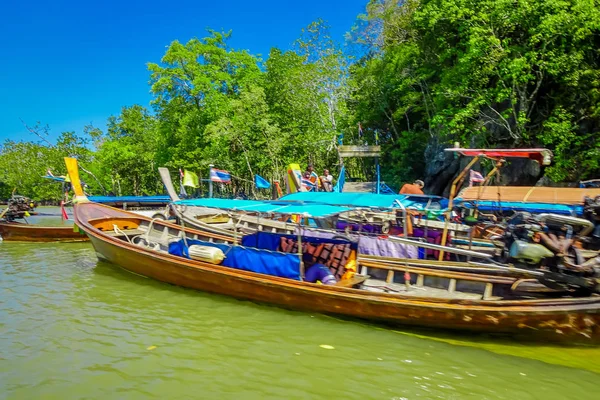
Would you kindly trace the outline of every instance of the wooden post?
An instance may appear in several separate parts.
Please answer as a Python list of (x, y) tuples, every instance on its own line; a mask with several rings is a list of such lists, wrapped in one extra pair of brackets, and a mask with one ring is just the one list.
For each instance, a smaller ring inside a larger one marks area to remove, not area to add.
[(392, 283), (394, 278), (394, 272), (393, 270), (389, 270), (387, 275), (386, 282), (387, 283)]
[(450, 279), (448, 288), (448, 292), (450, 293), (454, 293), (456, 289), (456, 279)]
[(492, 296), (493, 290), (493, 284), (488, 282), (487, 284), (486, 282), (486, 286), (484, 291), (483, 300), (487, 300), (488, 299)]

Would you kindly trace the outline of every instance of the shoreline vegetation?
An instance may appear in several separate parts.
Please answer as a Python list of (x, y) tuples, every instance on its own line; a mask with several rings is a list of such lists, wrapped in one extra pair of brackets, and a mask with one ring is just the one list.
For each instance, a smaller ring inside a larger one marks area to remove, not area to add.
[[(444, 194), (461, 161), (441, 151), (459, 141), (464, 147), (547, 147), (555, 153), (553, 165), (542, 169), (516, 164), (507, 167), (503, 184), (561, 184), (600, 177), (600, 34), (600, 11), (595, 0), (452, 1), (440, 0), (370, 0), (343, 43), (331, 38), (326, 21), (318, 20), (305, 27), (289, 51), (273, 47), (265, 59), (228, 45), (232, 33), (209, 30), (205, 37), (170, 43), (162, 59), (147, 64), (153, 100), (149, 108), (130, 104), (108, 119), (106, 131), (86, 125), (80, 133), (62, 132), (54, 144), (49, 142), (49, 126), (26, 126), (33, 135), (29, 141), (6, 140), (0, 147), (0, 198), (7, 199), (13, 190), (34, 200), (58, 201), (61, 197), (61, 186), (42, 177), (49, 169), (55, 175), (66, 175), (63, 157), (73, 156), (91, 173), (81, 173), (92, 194), (149, 195), (163, 192), (156, 168), (186, 169), (206, 178), (210, 163), (233, 174), (233, 185), (216, 187), (217, 195), (257, 194), (252, 182), (255, 173), (270, 180), (283, 180), (288, 163), (314, 164), (318, 172), (328, 167), (335, 177), (339, 173), (337, 147), (342, 135), (344, 144), (382, 144), (382, 179), (393, 188), (418, 178), (424, 180), (429, 194)], [(370, 160), (348, 160), (344, 162), (352, 179), (371, 180), (374, 168)], [(484, 162), (475, 168), (487, 171), (492, 167)]]

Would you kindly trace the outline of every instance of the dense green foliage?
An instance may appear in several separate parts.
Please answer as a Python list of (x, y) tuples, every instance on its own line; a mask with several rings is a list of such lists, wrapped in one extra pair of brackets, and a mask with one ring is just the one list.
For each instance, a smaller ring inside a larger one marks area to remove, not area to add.
[[(160, 166), (188, 169), (206, 177), (210, 163), (235, 175), (233, 190), (253, 190), (250, 182), (256, 173), (270, 180), (283, 178), (288, 163), (314, 163), (318, 170), (337, 165), (337, 137), (344, 133), (344, 143), (358, 143), (357, 127), (360, 122), (365, 134), (359, 141), (373, 143), (376, 134), (384, 149), (382, 177), (393, 186), (417, 177), (432, 179), (424, 161), (438, 156), (440, 148), (458, 141), (467, 146), (511, 147), (544, 146), (555, 151), (554, 164), (543, 172), (553, 181), (569, 181), (600, 176), (600, 7), (597, 0), (371, 0), (347, 38), (359, 51), (359, 57), (351, 57), (329, 37), (326, 24), (319, 20), (305, 28), (291, 50), (272, 49), (266, 61), (228, 46), (229, 33), (210, 31), (206, 38), (171, 43), (160, 63), (148, 63), (153, 101), (152, 112), (138, 105), (123, 108), (120, 115), (109, 119), (106, 133), (87, 126), (83, 138), (65, 132), (54, 147), (34, 143), (6, 141), (0, 149), (0, 197), (7, 197), (14, 188), (37, 199), (59, 198), (61, 190), (41, 179), (48, 167), (57, 174), (64, 173), (61, 157), (74, 154), (98, 179), (83, 175), (93, 192), (102, 193), (101, 187), (116, 194), (150, 194), (162, 191), (155, 169)], [(351, 172), (368, 178), (364, 163), (353, 162)]]
[(352, 35), (369, 47), (371, 56), (356, 66), (355, 118), (370, 126), (390, 130), (388, 155), (397, 154), (402, 161), (392, 163), (395, 174), (420, 173), (409, 160), (418, 160), (426, 145), (448, 144), (458, 141), (469, 146), (511, 147), (546, 146), (555, 151), (555, 162), (545, 173), (555, 181), (583, 179), (600, 173), (600, 117), (598, 105), (600, 90), (600, 8), (597, 0), (408, 0), (399, 7), (397, 0), (372, 0)]

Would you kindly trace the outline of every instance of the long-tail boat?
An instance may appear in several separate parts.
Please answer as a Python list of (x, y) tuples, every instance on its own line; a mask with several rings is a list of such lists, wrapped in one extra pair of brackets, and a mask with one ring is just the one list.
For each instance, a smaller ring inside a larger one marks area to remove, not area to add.
[[(315, 241), (304, 243), (305, 237), (297, 236), (295, 243), (297, 253), (293, 252), (294, 236), (261, 232), (245, 237), (246, 243), (232, 242), (230, 238), (176, 225), (166, 221), (152, 219), (90, 202), (81, 190), (76, 159), (65, 159), (75, 194), (74, 216), (76, 225), (89, 236), (98, 256), (131, 272), (161, 281), (185, 287), (294, 309), (346, 316), (387, 323), (467, 331), (502, 333), (539, 339), (596, 344), (600, 341), (600, 296), (533, 299), (519, 295), (518, 288), (524, 281), (517, 277), (480, 275), (374, 262), (358, 262), (357, 273), (346, 276), (350, 265), (337, 282), (331, 285), (306, 282), (304, 276), (303, 252)], [(203, 249), (224, 250), (225, 259), (192, 258), (192, 248), (197, 245)], [(324, 245), (356, 251), (352, 244), (334, 240), (319, 242)], [(385, 279), (372, 279), (366, 274), (376, 270), (385, 271)], [(347, 253), (333, 250), (328, 254)], [(283, 250), (283, 244), (293, 249)]]
[[(34, 242), (73, 242), (90, 241), (87, 236), (71, 226), (47, 226), (17, 222), (12, 220), (4, 220), (0, 219), (0, 238), (5, 241)], [(91, 197), (94, 202), (104, 204), (108, 204), (114, 207), (130, 209), (137, 214), (149, 216), (153, 218), (168, 219), (168, 212), (164, 211), (169, 202), (168, 196), (125, 196), (117, 197), (101, 196)]]
[(60, 226), (56, 227), (48, 226), (41, 226), (16, 222), (0, 222), (0, 237), (5, 241), (47, 242), (71, 242), (88, 241), (89, 239), (86, 235), (74, 231), (73, 226)]

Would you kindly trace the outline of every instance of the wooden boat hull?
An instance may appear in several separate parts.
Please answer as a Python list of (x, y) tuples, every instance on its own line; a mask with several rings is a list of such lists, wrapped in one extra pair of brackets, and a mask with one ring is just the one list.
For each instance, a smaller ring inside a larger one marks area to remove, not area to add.
[(13, 222), (8, 223), (0, 223), (0, 235), (4, 241), (40, 242), (68, 242), (89, 241), (88, 237), (78, 232), (74, 232), (72, 226), (64, 227), (52, 227), (31, 225)]
[[(96, 229), (87, 221), (92, 218), (117, 217), (120, 211), (89, 203), (75, 205), (76, 222), (90, 237), (98, 256), (131, 272), (164, 282), (180, 286), (293, 309), (352, 317), (393, 324), (468, 331), (509, 334), (542, 340), (593, 343), (600, 343), (600, 296), (577, 299), (573, 298), (534, 300), (466, 300), (405, 296), (396, 294), (367, 292), (363, 290), (302, 282), (253, 273), (181, 258), (134, 245), (110, 236)], [(176, 228), (173, 224), (159, 222)]]

